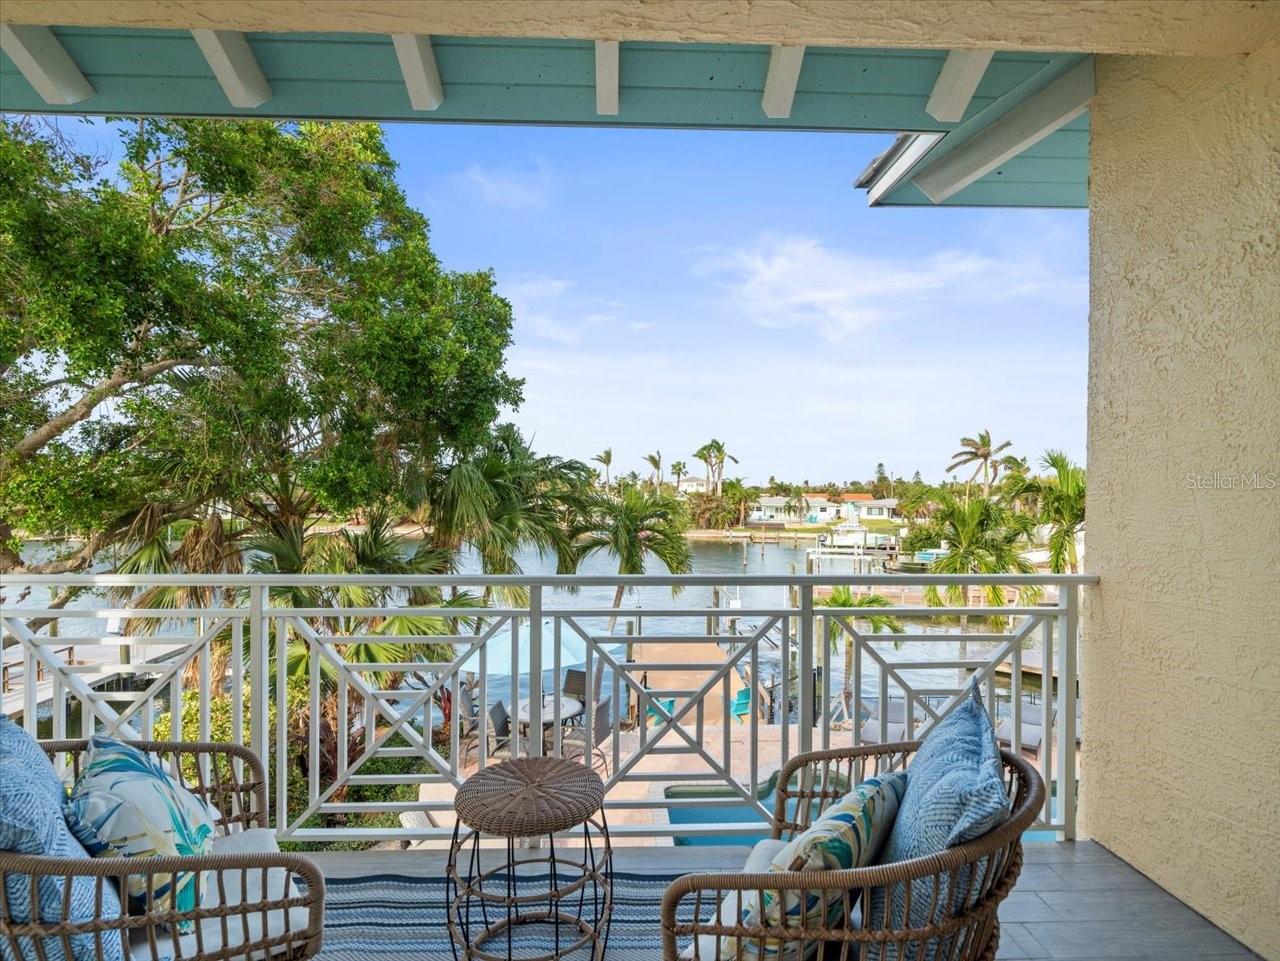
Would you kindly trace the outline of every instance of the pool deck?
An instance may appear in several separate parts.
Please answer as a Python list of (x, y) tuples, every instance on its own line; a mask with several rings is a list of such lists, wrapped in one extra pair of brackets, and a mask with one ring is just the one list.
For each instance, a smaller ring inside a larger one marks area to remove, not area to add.
[[(1224, 961), (1259, 957), (1103, 847), (1091, 841), (1032, 843), (1025, 845), (1025, 863), (1019, 881), (999, 911), (1002, 935), (997, 958), (1007, 961), (1049, 961), (1054, 958), (1081, 961), (1117, 961), (1122, 958), (1149, 961)], [(447, 856), (443, 850), (379, 851), (311, 853), (326, 878), (343, 878), (379, 874), (440, 877)], [(737, 870), (745, 859), (745, 847), (683, 847), (676, 872), (670, 854), (653, 848), (619, 847), (615, 853), (615, 869), (620, 872), (666, 876), (682, 872)], [(654, 961), (661, 957), (655, 945)]]

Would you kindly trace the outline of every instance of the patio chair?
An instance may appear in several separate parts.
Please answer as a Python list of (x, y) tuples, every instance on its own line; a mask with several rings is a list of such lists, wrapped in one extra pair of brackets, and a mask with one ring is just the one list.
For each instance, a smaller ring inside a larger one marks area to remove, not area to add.
[(576, 761), (583, 761), (589, 754), (592, 758), (591, 766), (607, 777), (609, 772), (608, 754), (602, 746), (609, 738), (613, 730), (612, 711), (612, 698), (607, 698), (595, 707), (592, 730), (589, 734), (584, 725), (566, 732), (562, 736), (561, 753), (564, 758)]
[[(74, 881), (86, 879), (100, 890), (103, 885), (123, 885), (130, 876), (145, 878), (146, 890), (157, 890), (172, 872), (192, 872), (196, 878), (195, 907), (184, 911), (156, 905), (151, 897), (144, 912), (107, 917), (101, 893), (95, 897), (92, 917), (71, 914), (70, 920), (59, 920), (32, 919), (7, 897), (0, 897), (0, 944), (13, 947), (21, 958), (30, 950), (43, 959), (51, 944), (79, 946), (75, 958), (112, 956), (117, 943), (124, 958), (134, 961), (159, 961), (180, 955), (184, 961), (302, 960), (316, 955), (322, 944), (324, 878), (313, 862), (300, 854), (280, 853), (268, 824), (266, 783), (260, 759), (245, 747), (228, 743), (133, 741), (136, 748), (158, 756), (168, 769), (179, 772), (187, 789), (220, 812), (211, 854), (176, 857), (114, 857), (68, 858), (0, 852), (0, 877), (34, 891), (53, 883), (70, 895)], [(38, 742), (50, 757), (64, 756), (73, 776), (78, 776), (90, 745), (86, 739)], [(171, 929), (185, 920), (195, 923), (194, 932), (174, 937)], [(289, 882), (301, 880), (301, 889)]]
[[(586, 671), (578, 668), (568, 668), (565, 672), (561, 688), (562, 695), (578, 700), (585, 705), (587, 700)], [(603, 679), (605, 663), (603, 658), (597, 658), (593, 675), (593, 687), (597, 711), (603, 700)], [(585, 722), (585, 712), (565, 721), (565, 725), (579, 725)]]
[(735, 722), (746, 723), (747, 719), (751, 713), (751, 705), (752, 693), (750, 687), (745, 687), (736, 692), (731, 708), (731, 713)]
[(489, 746), (488, 757), (512, 757), (511, 744), (511, 719), (505, 705), (502, 701), (497, 701), (489, 708)]
[(566, 696), (584, 701), (586, 697), (586, 671), (575, 668), (568, 668), (565, 672), (562, 688), (562, 693)]
[[(863, 958), (874, 949), (887, 958), (945, 957), (957, 961), (993, 961), (999, 940), (997, 909), (1017, 881), (1022, 865), (1022, 833), (1034, 822), (1045, 801), (1045, 786), (1032, 765), (1022, 758), (1002, 750), (1006, 786), (1013, 801), (1012, 815), (998, 827), (974, 840), (925, 857), (845, 870), (805, 870), (793, 872), (688, 874), (668, 885), (661, 909), (663, 961), (679, 961), (681, 940), (691, 938), (695, 947), (690, 956), (707, 961), (727, 952), (720, 939), (737, 939), (739, 951), (756, 957), (820, 957)], [(839, 801), (849, 784), (861, 782), (885, 766), (904, 767), (922, 742), (914, 741), (806, 753), (795, 756), (784, 766), (777, 781), (771, 838), (786, 841), (803, 832), (827, 808)], [(806, 926), (803, 920), (789, 917), (782, 927), (726, 922), (719, 908), (726, 894), (740, 898), (774, 891), (779, 901), (806, 903), (815, 898), (830, 905), (842, 904), (843, 925)], [(869, 917), (862, 910), (878, 887), (888, 903), (918, 902), (922, 895), (930, 906), (930, 924), (914, 928), (891, 928), (882, 912)], [(700, 936), (716, 938), (715, 954), (702, 950)]]
[(673, 696), (669, 698), (650, 698), (650, 702), (646, 710), (646, 717), (651, 723), (662, 724), (667, 721), (668, 716), (673, 715), (676, 709), (676, 700)]

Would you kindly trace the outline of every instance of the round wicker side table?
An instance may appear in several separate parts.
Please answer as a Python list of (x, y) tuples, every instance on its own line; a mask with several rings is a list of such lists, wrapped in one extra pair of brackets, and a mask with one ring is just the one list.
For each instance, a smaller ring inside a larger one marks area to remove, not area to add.
[[(457, 817), (446, 869), (447, 922), (455, 958), (473, 961), (555, 961), (573, 956), (598, 961), (604, 959), (612, 910), (611, 847), (603, 806), (603, 783), (598, 775), (583, 764), (558, 758), (522, 758), (502, 762), (473, 774), (458, 791), (453, 802)], [(581, 859), (557, 851), (556, 835), (582, 826)], [(500, 864), (485, 869), (481, 851), (496, 855), (499, 849), (481, 849), (481, 835), (504, 839), (505, 856)], [(528, 935), (546, 938), (550, 951), (516, 945), (517, 929), (525, 925)], [(537, 838), (545, 854), (517, 857), (517, 841)], [(505, 955), (493, 952), (504, 941)]]

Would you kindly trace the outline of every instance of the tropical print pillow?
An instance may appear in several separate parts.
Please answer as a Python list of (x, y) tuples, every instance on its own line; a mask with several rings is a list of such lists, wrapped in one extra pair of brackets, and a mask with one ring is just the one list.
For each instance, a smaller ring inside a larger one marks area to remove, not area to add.
[[(88, 760), (74, 786), (65, 810), (66, 820), (75, 836), (93, 857), (159, 857), (208, 854), (215, 829), (211, 809), (172, 777), (157, 758), (121, 741), (97, 735), (91, 739)], [(153, 906), (184, 911), (196, 907), (196, 873), (181, 872), (170, 875), (155, 875), (152, 884)], [(128, 881), (129, 908), (136, 913), (148, 909), (146, 876), (130, 874)], [(193, 930), (191, 921), (177, 925), (181, 934)]]
[[(889, 772), (863, 781), (821, 815), (806, 831), (794, 838), (774, 856), (769, 866), (769, 872), (851, 869), (875, 863), (887, 841), (907, 784), (905, 772)], [(760, 907), (766, 926), (807, 927), (837, 926), (845, 923), (845, 899), (816, 891), (805, 892), (764, 890)], [(766, 942), (763, 953), (754, 942), (747, 941), (743, 956), (799, 961), (799, 942)], [(817, 946), (816, 941), (806, 946), (805, 957), (813, 954)], [(744, 910), (743, 923), (754, 923), (754, 917), (747, 918)]]

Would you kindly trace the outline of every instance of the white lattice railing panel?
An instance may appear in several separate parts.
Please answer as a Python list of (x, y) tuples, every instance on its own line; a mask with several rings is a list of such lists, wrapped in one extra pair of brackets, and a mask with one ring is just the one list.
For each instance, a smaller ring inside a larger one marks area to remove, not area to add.
[[(1007, 745), (1021, 745), (1054, 788), (1040, 827), (1074, 834), (1078, 739), (1076, 657), (1078, 592), (1091, 576), (942, 577), (923, 575), (763, 577), (254, 577), (84, 575), (5, 581), (0, 626), (5, 642), (5, 709), (45, 737), (97, 732), (147, 738), (186, 696), (185, 736), (230, 737), (269, 759), (275, 823), (280, 834), (309, 840), (443, 838), (449, 831), (452, 794), (471, 772), (506, 756), (548, 754), (576, 756), (601, 771), (617, 836), (741, 834), (770, 813), (769, 778), (796, 751), (925, 736), (976, 681)], [(906, 604), (874, 609), (824, 607), (831, 585), (874, 591), (954, 584), (1057, 593), (1048, 603), (994, 607), (932, 607)], [(581, 589), (680, 587), (683, 605), (651, 604), (621, 611), (584, 601)], [(527, 597), (527, 603), (473, 608), (409, 605), (409, 588), (469, 589), (489, 598)], [(284, 607), (290, 589), (306, 587), (335, 599), (356, 583), (381, 600), (374, 607)], [(129, 607), (150, 588), (168, 586), (206, 605), (159, 609)], [(382, 627), (404, 614), (451, 631), (443, 635), (389, 635)], [(676, 818), (681, 809), (722, 807), (739, 810), (732, 821)], [(721, 607), (718, 599), (746, 588), (781, 601)], [(401, 826), (354, 824), (352, 815), (398, 814)], [(868, 613), (898, 621), (900, 634), (874, 633)], [(371, 786), (399, 788), (396, 800), (364, 798)], [(719, 798), (669, 790), (678, 785), (719, 789)], [(402, 661), (375, 654), (390, 644), (405, 652)], [(21, 600), (28, 595), (61, 598), (58, 603)]]

